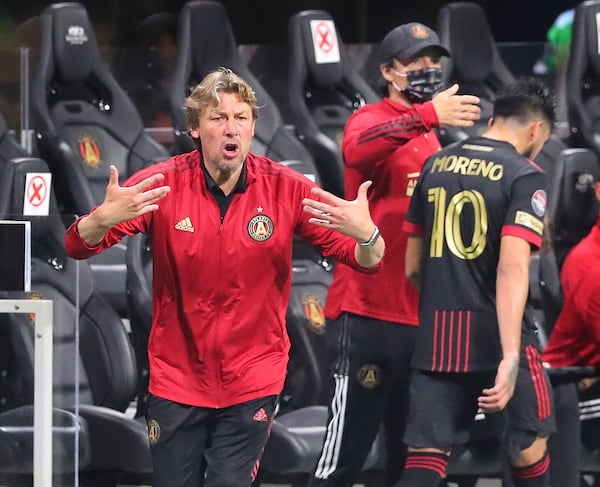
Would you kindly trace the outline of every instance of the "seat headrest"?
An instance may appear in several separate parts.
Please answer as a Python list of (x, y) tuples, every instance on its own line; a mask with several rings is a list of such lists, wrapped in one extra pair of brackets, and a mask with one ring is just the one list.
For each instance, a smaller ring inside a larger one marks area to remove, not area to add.
[(178, 50), (172, 82), (170, 100), (175, 128), (182, 132), (187, 131), (187, 122), (182, 108), (189, 89), (199, 82), (210, 72), (222, 66), (230, 68), (252, 86), (255, 91), (260, 112), (256, 125), (255, 142), (261, 141), (267, 144), (282, 125), (281, 115), (273, 100), (251, 72), (239, 51), (232, 27), (223, 4), (212, 0), (194, 0), (185, 4), (181, 10), (179, 19)]
[(557, 169), (558, 187), (556, 193), (556, 206), (553, 221), (555, 239), (565, 245), (575, 244), (581, 238), (587, 234), (597, 220), (599, 209), (594, 190), (594, 183), (600, 181), (600, 164), (595, 154), (587, 149), (567, 149), (563, 151), (560, 165)]
[[(293, 45), (301, 45), (307, 69), (307, 76), (317, 87), (327, 87), (334, 86), (340, 83), (344, 76), (344, 65), (347, 61), (347, 56), (343, 42), (337, 31), (334, 21), (328, 12), (317, 10), (307, 10), (294, 14), (290, 19), (290, 37), (289, 42)], [(290, 60), (291, 66), (297, 65), (297, 60)]]
[(187, 23), (190, 27), (189, 36), (179, 41), (191, 43), (191, 53), (193, 60), (192, 66), (194, 78), (199, 82), (211, 71), (221, 66), (226, 66), (239, 73), (239, 65), (241, 61), (241, 57), (237, 49), (236, 41), (231, 24), (224, 6), (219, 2), (208, 0), (189, 1), (182, 9), (180, 15), (181, 24)]
[(600, 14), (600, 1), (594, 0), (589, 0), (583, 2), (576, 7), (574, 20), (573, 31), (574, 32), (583, 30), (589, 66), (596, 75), (600, 76), (600, 53), (598, 48), (600, 40), (600, 33), (597, 24), (597, 15)]
[[(61, 218), (51, 186), (49, 186), (39, 178), (27, 178), (28, 174), (34, 173), (51, 174), (48, 166), (43, 160), (35, 158), (20, 158), (14, 159), (3, 165), (1, 170), (2, 192), (0, 196), (0, 214), (4, 219), (31, 221), (31, 237), (33, 249), (41, 245), (46, 248), (45, 255), (49, 252), (51, 256), (62, 259), (65, 255), (63, 243), (65, 228)], [(37, 205), (48, 197), (48, 215), (24, 215), (25, 200), (29, 200), (33, 206)]]
[(44, 21), (51, 22), (52, 36), (52, 42), (54, 46), (54, 61), (57, 73), (62, 81), (67, 83), (86, 80), (96, 65), (103, 62), (96, 41), (94, 31), (85, 8), (80, 3), (59, 3), (48, 6), (42, 14)]
[(485, 12), (478, 4), (467, 2), (455, 2), (445, 6), (440, 10), (439, 28), (442, 41), (448, 48), (451, 54), (450, 62), (455, 70), (454, 78), (467, 82), (483, 80), (492, 69), (494, 42)]

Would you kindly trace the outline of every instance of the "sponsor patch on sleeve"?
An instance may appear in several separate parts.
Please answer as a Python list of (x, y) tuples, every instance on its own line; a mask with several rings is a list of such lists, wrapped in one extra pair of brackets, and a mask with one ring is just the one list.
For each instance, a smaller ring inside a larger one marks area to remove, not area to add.
[(531, 200), (531, 205), (534, 213), (540, 218), (544, 216), (546, 210), (547, 202), (547, 196), (545, 191), (541, 189), (537, 189), (533, 194)]
[(539, 219), (532, 215), (526, 212), (522, 211), (517, 211), (515, 217), (515, 223), (526, 227), (541, 235), (542, 235), (543, 231), (543, 222)]

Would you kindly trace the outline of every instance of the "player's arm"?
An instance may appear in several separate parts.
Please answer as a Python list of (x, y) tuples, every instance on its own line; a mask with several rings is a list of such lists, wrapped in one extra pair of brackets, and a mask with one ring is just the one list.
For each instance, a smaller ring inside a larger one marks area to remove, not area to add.
[(405, 262), (405, 270), (406, 276), (415, 287), (420, 288), (421, 280), (420, 265), (422, 249), (422, 236), (414, 234), (409, 236), (407, 243)]
[(501, 238), (499, 261), (497, 267), (496, 290), (496, 307), (503, 358), (499, 364), (494, 387), (483, 390), (483, 394), (479, 399), (479, 406), (487, 412), (499, 411), (504, 408), (512, 396), (514, 391), (518, 369), (521, 340), (522, 323), (528, 292), (531, 249), (529, 242), (516, 236), (506, 235)]

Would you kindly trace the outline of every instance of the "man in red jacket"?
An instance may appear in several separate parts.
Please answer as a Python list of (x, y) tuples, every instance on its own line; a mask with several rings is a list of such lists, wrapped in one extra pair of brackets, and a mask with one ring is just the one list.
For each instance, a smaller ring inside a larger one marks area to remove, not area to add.
[[(600, 217), (589, 234), (572, 249), (567, 256), (561, 271), (561, 283), (564, 299), (564, 304), (552, 331), (547, 345), (543, 353), (543, 360), (554, 367), (595, 365), (600, 367)], [(596, 198), (600, 201), (600, 182), (595, 182), (595, 189)]]
[(380, 70), (385, 98), (377, 103), (366, 105), (351, 116), (345, 127), (342, 147), (344, 159), (346, 197), (354, 198), (363, 180), (374, 181), (369, 196), (370, 207), (386, 239), (386, 263), (376, 276), (363, 274), (342, 262), (336, 265), (326, 305), (327, 333), (335, 353), (332, 359), (333, 388), (327, 433), (311, 485), (328, 486), (353, 485), (383, 421), (388, 461), (385, 485), (391, 485), (399, 476), (404, 462), (398, 457), (405, 448), (402, 439), (407, 414), (410, 361), (413, 352), (415, 329), (418, 324), (418, 292), (405, 277), (404, 264), (407, 236), (401, 230), (414, 187), (426, 158), (441, 148), (433, 128), (450, 126), (469, 127), (480, 115), (477, 96), (457, 95), (458, 84), (441, 92), (441, 58), (450, 54), (440, 43), (438, 35), (427, 26), (414, 22), (397, 26), (385, 36), (380, 47)]
[[(585, 366), (589, 365), (600, 367), (600, 216), (588, 236), (584, 238), (568, 253), (561, 271), (561, 284), (564, 300), (563, 306), (542, 355), (543, 360), (552, 367), (558, 368), (568, 366)], [(580, 419), (578, 387), (573, 382), (554, 386), (556, 401), (557, 433), (549, 439), (549, 453), (552, 459), (551, 480), (557, 485), (575, 485), (580, 476), (581, 438), (582, 431)], [(583, 379), (579, 384), (579, 389), (589, 397), (595, 398), (599, 385), (595, 378)], [(600, 182), (595, 182), (595, 197), (600, 201)], [(584, 429), (584, 436), (593, 437), (592, 429)]]
[(346, 201), (322, 190), (299, 173), (249, 151), (258, 112), (255, 94), (249, 85), (230, 70), (222, 68), (207, 75), (186, 100), (188, 122), (199, 149), (141, 170), (120, 187), (116, 167), (112, 167), (104, 202), (69, 228), (65, 238), (68, 255), (77, 258), (87, 258), (118, 242), (124, 236), (142, 232), (152, 234), (153, 262), (153, 322), (148, 346), (150, 374), (147, 420), (153, 461), (155, 487), (249, 486), (256, 474), (285, 377), (290, 345), (284, 321), (291, 288), (291, 262), (293, 234), (297, 233), (333, 258), (363, 272), (376, 272), (386, 246), (369, 214), (367, 196), (368, 181), (362, 184), (354, 201)]

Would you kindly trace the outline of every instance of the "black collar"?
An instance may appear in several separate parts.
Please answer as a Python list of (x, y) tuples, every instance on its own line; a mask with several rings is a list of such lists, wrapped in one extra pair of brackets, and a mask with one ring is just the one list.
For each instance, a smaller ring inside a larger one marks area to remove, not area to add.
[[(209, 173), (207, 169), (203, 160), (202, 159), (201, 164), (206, 183), (207, 188), (210, 192), (214, 194), (219, 192), (223, 193), (221, 189)], [(247, 171), (246, 162), (244, 161), (242, 166), (242, 170), (239, 178), (232, 192), (232, 194), (237, 192), (241, 193), (245, 192), (247, 184)]]

